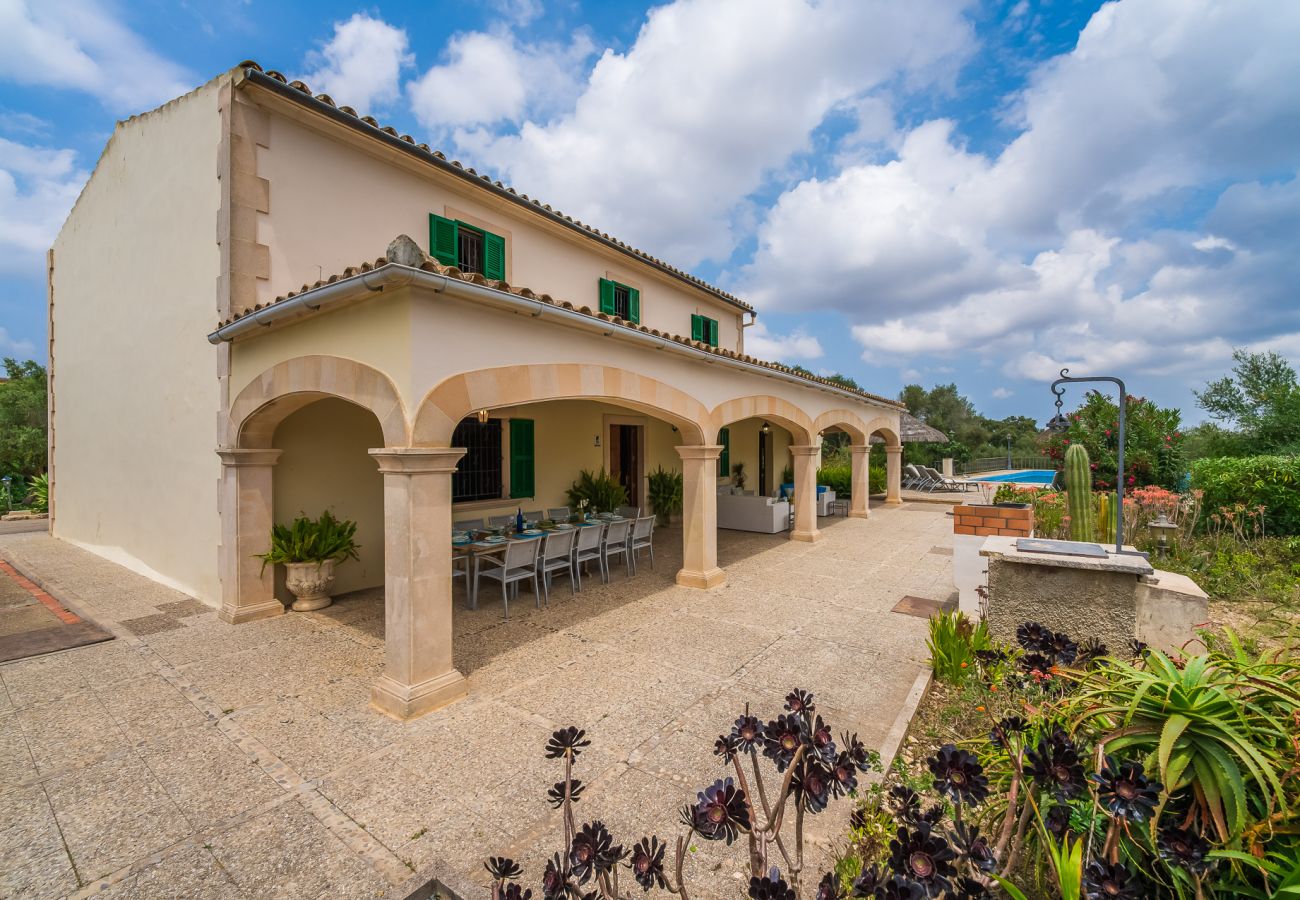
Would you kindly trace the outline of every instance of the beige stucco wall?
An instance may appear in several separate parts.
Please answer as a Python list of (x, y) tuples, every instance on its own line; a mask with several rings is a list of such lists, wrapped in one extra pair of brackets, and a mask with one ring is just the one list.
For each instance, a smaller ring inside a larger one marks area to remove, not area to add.
[[(284, 525), (303, 514), (316, 519), (326, 508), (338, 518), (356, 521), (360, 559), (336, 567), (335, 594), (384, 584), (384, 541), (383, 478), (368, 450), (384, 445), (379, 423), (370, 412), (345, 401), (327, 397), (288, 416), (275, 431), (274, 446), (283, 451), (274, 471), (274, 521)], [(291, 603), (292, 597), (284, 588), (282, 571), (277, 571), (276, 597)]]
[(321, 132), (272, 111), (268, 147), (258, 149), (258, 175), (270, 181), (270, 211), (259, 218), (258, 241), (270, 247), (270, 279), (259, 284), (261, 303), (381, 254), (395, 235), (405, 232), (429, 252), (428, 214), (457, 218), (507, 237), (507, 281), (598, 310), (598, 280), (604, 276), (641, 290), (641, 322), (649, 327), (689, 336), (693, 312), (719, 320), (719, 346), (740, 350), (739, 309), (559, 226), (549, 225), (510, 204), (369, 141), (340, 140), (336, 124)]
[(216, 231), (219, 191), (217, 160), (220, 133), (216, 82), (159, 109), (120, 124), (53, 246), (52, 303), (54, 402), (55, 535), (210, 602), (219, 596), (215, 553), (219, 539), (217, 488), (220, 465), (214, 450), (218, 410), (217, 351), (203, 339), (213, 322), (219, 262)]

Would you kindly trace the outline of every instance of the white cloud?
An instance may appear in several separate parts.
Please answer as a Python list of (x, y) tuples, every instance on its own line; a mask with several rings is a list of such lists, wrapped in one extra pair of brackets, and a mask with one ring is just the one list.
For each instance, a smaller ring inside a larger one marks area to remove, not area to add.
[[(1154, 376), (1214, 372), (1233, 346), (1300, 331), (1300, 312), (1291, 289), (1300, 279), (1300, 101), (1292, 86), (1300, 81), (1300, 5), (1200, 0), (1126, 1), (1104, 5), (1081, 34), (1076, 49), (1041, 66), (1011, 105), (1020, 134), (996, 157), (970, 152), (945, 121), (924, 122), (902, 136), (895, 158), (849, 165), (834, 175), (797, 184), (778, 199), (759, 228), (755, 260), (728, 281), (761, 306), (794, 311), (835, 307), (856, 323), (852, 331), (869, 362), (903, 362), (940, 356), (962, 359), (965, 372), (987, 363), (1010, 378), (1053, 378), (1059, 368), (1126, 371)], [(1191, 194), (1222, 191), (1214, 210), (1184, 230), (1162, 229), (1149, 223), (1177, 217)]]
[(32, 358), (35, 354), (35, 346), (30, 340), (12, 338), (4, 327), (0, 325), (0, 357), (12, 357), (20, 360)]
[(492, 8), (518, 26), (526, 26), (541, 16), (544, 11), (544, 4), (539, 0), (491, 0), (490, 4)]
[(116, 113), (135, 113), (157, 105), (189, 90), (196, 84), (185, 68), (153, 52), (143, 40), (94, 0), (0, 0), (0, 77), (21, 84), (80, 90), (90, 94)]
[(992, 396), (997, 399), (1005, 399), (1013, 396), (1014, 391), (1004, 387), (998, 387), (991, 392)]
[(742, 201), (799, 152), (810, 148), (810, 135), (831, 111), (901, 77), (916, 85), (946, 80), (972, 47), (971, 25), (962, 17), (963, 0), (824, 0), (680, 0), (651, 10), (633, 45), (626, 52), (604, 51), (570, 112), (548, 122), (527, 121), (517, 133), (500, 137), (477, 135), (476, 157), (503, 172), (513, 183), (573, 214), (684, 266), (729, 256), (734, 246), (733, 221), (744, 209)]
[(757, 320), (745, 330), (745, 350), (748, 355), (772, 361), (789, 362), (793, 360), (810, 360), (822, 357), (824, 352), (817, 338), (810, 335), (800, 326), (787, 335), (779, 335), (771, 333), (763, 322)]
[(89, 173), (75, 167), (75, 153), (71, 150), (34, 147), (0, 138), (0, 273), (28, 273), (39, 271), (43, 253), (51, 244)]
[(408, 37), (405, 31), (364, 13), (355, 13), (349, 20), (334, 23), (334, 35), (321, 49), (308, 55), (306, 65), (313, 68), (302, 80), (315, 92), (327, 92), (338, 104), (351, 106), (364, 114), (400, 98), (400, 77), (402, 69), (414, 63), (414, 56), (408, 52)]
[[(572, 102), (580, 89), (580, 72), (595, 48), (586, 32), (577, 32), (568, 45), (548, 43), (524, 44), (508, 31), (490, 33), (472, 32), (454, 35), (447, 46), (447, 62), (430, 68), (421, 77), (407, 86), (412, 108), (422, 124), (433, 129), (467, 128), (504, 122), (516, 123), (527, 115), (543, 116)], [(464, 133), (461, 141), (472, 146), (481, 142), (485, 136)]]

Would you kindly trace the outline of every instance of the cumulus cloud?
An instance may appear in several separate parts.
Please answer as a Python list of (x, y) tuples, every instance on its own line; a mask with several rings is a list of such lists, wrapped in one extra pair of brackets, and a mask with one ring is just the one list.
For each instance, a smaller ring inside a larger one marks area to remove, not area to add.
[(0, 77), (21, 84), (79, 90), (90, 94), (115, 113), (135, 113), (155, 106), (191, 89), (196, 83), (185, 68), (153, 52), (141, 38), (94, 0), (0, 0)]
[[(832, 306), (850, 317), (865, 360), (879, 363), (964, 354), (970, 366), (988, 361), (1009, 377), (1043, 379), (1065, 366), (1092, 370), (1119, 369), (1157, 375), (1213, 371), (1233, 345), (1300, 331), (1300, 314), (1291, 289), (1300, 275), (1300, 96), (1291, 87), (1300, 81), (1300, 6), (1253, 2), (1223, 4), (1202, 0), (1107, 3), (1087, 24), (1075, 49), (1042, 65), (1008, 106), (1019, 135), (994, 157), (970, 152), (947, 121), (925, 121), (903, 135), (893, 158), (853, 164), (828, 177), (804, 181), (782, 194), (759, 227), (756, 256), (730, 280), (761, 307), (795, 311)], [(1205, 193), (1219, 198), (1208, 214), (1195, 212)]]
[(780, 335), (771, 333), (763, 322), (757, 320), (745, 331), (745, 350), (747, 354), (766, 360), (785, 362), (818, 359), (824, 355), (823, 348), (817, 338), (808, 334), (804, 328), (800, 327), (788, 334)]
[(497, 12), (518, 26), (526, 26), (541, 16), (544, 11), (544, 4), (539, 0), (491, 0), (491, 7)]
[[(596, 48), (585, 31), (576, 32), (569, 44), (545, 43), (521, 43), (512, 32), (472, 32), (455, 35), (449, 42), (444, 63), (432, 67), (407, 87), (412, 109), (422, 124), (437, 131), (452, 128), (471, 129), (503, 122), (516, 123), (529, 115), (545, 117), (555, 110), (568, 106), (579, 91), (580, 72)], [(470, 146), (480, 145), (487, 137), (468, 131), (460, 135), (460, 143)]]
[(734, 219), (745, 211), (743, 201), (797, 153), (809, 149), (810, 136), (829, 112), (903, 76), (913, 85), (947, 80), (974, 45), (961, 0), (714, 0), (679, 0), (653, 9), (627, 52), (605, 51), (592, 70), (570, 111), (549, 121), (528, 120), (515, 134), (478, 137), (474, 154), (525, 189), (584, 219), (685, 266), (730, 256), (735, 243)]
[(996, 387), (991, 393), (995, 399), (1006, 399), (1012, 396), (1015, 392), (1005, 387)]
[(89, 173), (75, 166), (76, 155), (72, 150), (35, 147), (0, 138), (0, 273), (31, 273), (39, 270), (43, 253), (51, 244)]
[(328, 93), (338, 103), (352, 106), (364, 114), (400, 98), (400, 80), (402, 69), (414, 63), (414, 56), (408, 52), (409, 40), (406, 31), (363, 13), (355, 13), (349, 20), (335, 23), (333, 37), (319, 49), (309, 54), (305, 63), (311, 70), (302, 78), (314, 91)]

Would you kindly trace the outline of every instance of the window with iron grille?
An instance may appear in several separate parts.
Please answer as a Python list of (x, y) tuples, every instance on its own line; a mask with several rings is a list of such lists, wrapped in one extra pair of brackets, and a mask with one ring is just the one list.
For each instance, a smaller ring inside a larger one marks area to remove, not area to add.
[(452, 446), (465, 448), (466, 452), (460, 461), (452, 480), (453, 502), (500, 499), (503, 493), (502, 438), (502, 419), (489, 419), (486, 424), (481, 424), (475, 416), (461, 420), (455, 430), (451, 441)]
[(614, 299), (614, 314), (623, 319), (627, 320), (631, 320), (630, 309), (630, 290), (627, 286), (620, 284), (615, 284), (613, 293)]
[(484, 273), (484, 234), (467, 227), (459, 227), (458, 232), (458, 268), (465, 272)]

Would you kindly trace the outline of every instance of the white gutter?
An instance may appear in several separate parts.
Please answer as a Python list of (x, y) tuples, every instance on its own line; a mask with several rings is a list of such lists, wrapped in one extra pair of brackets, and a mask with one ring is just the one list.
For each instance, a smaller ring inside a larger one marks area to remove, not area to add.
[(444, 275), (394, 263), (388, 263), (380, 268), (312, 289), (239, 318), (209, 334), (208, 341), (214, 345), (239, 339), (330, 306), (355, 299), (359, 288), (379, 293), (391, 288), (416, 285), (453, 296), (536, 318), (553, 318), (571, 326), (655, 349), (671, 351), (709, 364), (720, 363), (759, 375), (785, 381), (806, 389), (816, 389), (860, 403), (873, 403), (888, 408), (896, 405), (885, 401), (866, 398), (845, 389), (808, 381), (803, 377), (706, 351), (637, 329), (596, 318), (581, 312)]

